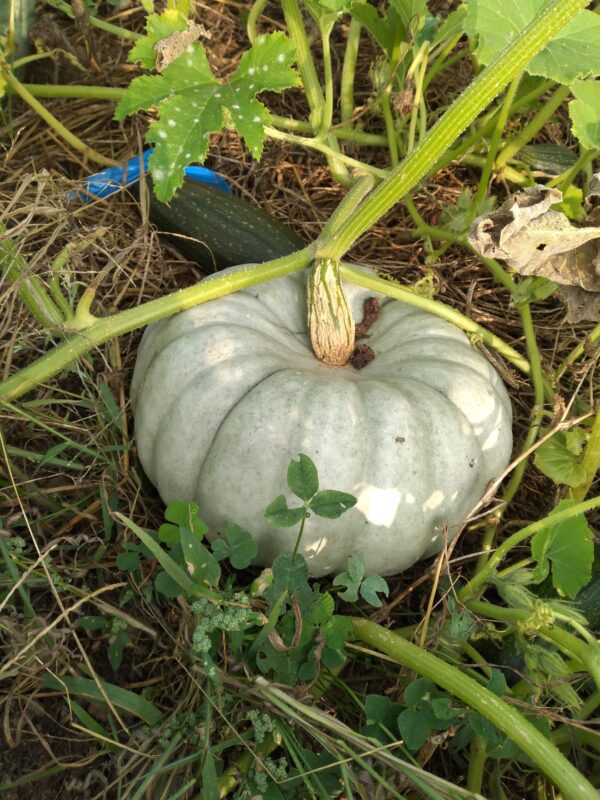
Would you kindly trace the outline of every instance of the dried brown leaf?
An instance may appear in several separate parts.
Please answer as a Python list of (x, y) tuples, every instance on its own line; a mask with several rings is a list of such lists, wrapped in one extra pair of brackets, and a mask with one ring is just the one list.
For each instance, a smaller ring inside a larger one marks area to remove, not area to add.
[(469, 234), (469, 242), (476, 251), (486, 257), (504, 260), (510, 267), (523, 276), (539, 276), (559, 284), (558, 295), (567, 307), (567, 321), (575, 322), (600, 320), (600, 229), (596, 224), (600, 222), (600, 179), (595, 175), (586, 202), (589, 225), (580, 227), (573, 225), (564, 213), (551, 210), (551, 206), (560, 202), (563, 196), (559, 190), (542, 186), (530, 187), (509, 197), (498, 210), (474, 219)]

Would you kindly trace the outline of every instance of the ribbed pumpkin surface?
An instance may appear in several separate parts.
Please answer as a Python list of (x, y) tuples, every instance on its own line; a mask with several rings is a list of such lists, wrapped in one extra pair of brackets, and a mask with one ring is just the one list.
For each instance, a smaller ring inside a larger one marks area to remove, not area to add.
[[(264, 510), (276, 495), (287, 494), (286, 473), (290, 459), (305, 452), (318, 466), (321, 487), (349, 492), (358, 498), (357, 506), (335, 521), (312, 516), (306, 526), (301, 548), (313, 576), (344, 570), (354, 548), (362, 551), (369, 573), (394, 574), (444, 546), (444, 525), (455, 526), (474, 507), (489, 479), (500, 474), (508, 463), (512, 446), (510, 401), (500, 377), (461, 331), (436, 316), (381, 297), (382, 312), (366, 339), (376, 356), (364, 369), (326, 367), (313, 357), (306, 330), (305, 275), (293, 275), (207, 303), (151, 326), (143, 337), (133, 379), (136, 441), (142, 465), (165, 501), (195, 499), (214, 534), (233, 521), (251, 531), (259, 546), (258, 564), (269, 564), (280, 552), (291, 551), (298, 531), (273, 527), (264, 519)], [(351, 284), (344, 287), (356, 321), (361, 322), (364, 299), (373, 294)]]

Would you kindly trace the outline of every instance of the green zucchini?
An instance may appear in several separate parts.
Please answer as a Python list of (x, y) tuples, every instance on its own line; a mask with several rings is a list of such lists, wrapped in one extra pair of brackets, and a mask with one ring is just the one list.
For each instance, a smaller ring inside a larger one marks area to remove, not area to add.
[(566, 147), (549, 143), (541, 143), (543, 144), (525, 145), (518, 154), (518, 158), (526, 164), (532, 171), (548, 175), (559, 175), (573, 167), (577, 159), (577, 155)]
[(158, 201), (152, 190), (150, 205), (150, 218), (161, 233), (171, 234), (173, 243), (187, 258), (212, 271), (243, 263), (259, 263), (286, 255), (304, 246), (304, 242), (289, 228), (259, 208), (219, 189), (208, 186), (194, 179), (186, 178), (178, 194), (167, 204)]

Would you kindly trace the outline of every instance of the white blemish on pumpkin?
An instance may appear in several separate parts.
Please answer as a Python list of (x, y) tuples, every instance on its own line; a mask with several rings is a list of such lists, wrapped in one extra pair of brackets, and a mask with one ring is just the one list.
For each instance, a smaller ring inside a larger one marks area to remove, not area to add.
[(250, 67), (248, 70), (248, 74), (250, 75), (254, 75), (256, 70), (255, 69), (254, 67)]
[(163, 139), (167, 138), (167, 135), (166, 131), (162, 130), (159, 130), (158, 133), (159, 138)]
[(161, 180), (164, 176), (164, 172), (161, 168), (157, 168), (152, 171), (152, 173), (154, 178), (158, 180)]
[(269, 68), (268, 65), (265, 64), (263, 67), (263, 71), (267, 72)]
[(255, 85), (256, 84), (253, 83), (249, 84), (249, 90), (253, 90)]
[(167, 121), (167, 125), (170, 127), (175, 127), (177, 123), (176, 122), (176, 121), (172, 119), (168, 119)]
[(238, 110), (240, 108), (239, 104), (234, 104), (233, 103), (232, 108)]
[(422, 511), (428, 511), (433, 510), (437, 508), (443, 503), (444, 499), (444, 494), (439, 490), (434, 490), (430, 496), (425, 502), (422, 507)]
[(285, 58), (285, 55), (283, 54), (279, 54), (277, 58), (277, 61), (281, 63), (284, 62)]
[(193, 45), (189, 44), (185, 51), (189, 54), (193, 54), (194, 50)]
[(260, 116), (256, 115), (253, 119), (254, 122), (259, 123), (262, 121)]
[(352, 492), (357, 498), (356, 509), (360, 511), (371, 524), (388, 528), (393, 525), (401, 500), (401, 492), (395, 488), (383, 489), (369, 484), (361, 483), (354, 486)]

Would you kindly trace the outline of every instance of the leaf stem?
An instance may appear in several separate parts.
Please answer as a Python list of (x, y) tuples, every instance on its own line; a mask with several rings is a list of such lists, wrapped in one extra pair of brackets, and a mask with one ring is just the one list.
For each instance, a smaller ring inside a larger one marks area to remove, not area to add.
[(356, 17), (351, 17), (345, 49), (342, 67), (340, 91), (341, 117), (342, 122), (351, 122), (354, 112), (354, 84), (356, 68), (362, 25)]
[(389, 210), (424, 177), (457, 138), (514, 76), (518, 74), (541, 49), (587, 4), (585, 0), (552, 0), (534, 19), (516, 39), (512, 42), (489, 64), (433, 126), (421, 142), (359, 208), (354, 217), (347, 222), (323, 248), (318, 256), (339, 258), (382, 216)]
[[(36, 320), (42, 324), (46, 330), (55, 330), (61, 328), (65, 320), (60, 308), (53, 301), (48, 294), (41, 280), (35, 275), (28, 275), (29, 266), (23, 256), (18, 252), (16, 244), (8, 238), (0, 246), (0, 274), (4, 275), (9, 282), (14, 285), (22, 301)], [(4, 229), (0, 225), (0, 235)]]
[(306, 268), (312, 259), (314, 248), (308, 247), (289, 255), (257, 266), (246, 267), (235, 272), (222, 275), (170, 294), (137, 307), (100, 319), (84, 330), (71, 336), (51, 351), (0, 384), (0, 403), (16, 399), (61, 371), (77, 358), (97, 346), (125, 333), (204, 302), (229, 294), (243, 288), (276, 278)]
[(118, 87), (110, 87), (91, 85), (72, 85), (23, 83), (20, 85), (34, 97), (59, 98), (79, 98), (111, 101), (118, 102), (121, 100), (126, 90)]
[(475, 794), (481, 794), (485, 767), (487, 760), (487, 754), (486, 741), (480, 734), (475, 734), (471, 741), (468, 764), (467, 789)]
[[(367, 171), (376, 177), (383, 178), (387, 177), (388, 173), (386, 170), (371, 166), (341, 153), (328, 144), (314, 137), (309, 137), (299, 136), (281, 131), (271, 126), (266, 126), (264, 130), (266, 135), (271, 138), (276, 140), (296, 143), (302, 146), (319, 151), (326, 155), (329, 163), (333, 159), (357, 170), (363, 172)], [(343, 185), (347, 185), (347, 181), (343, 181)]]
[(333, 121), (334, 94), (330, 39), (332, 29), (333, 25), (333, 21), (321, 22), (320, 27), (323, 55), (323, 68), (325, 89), (325, 93), (319, 129), (319, 138), (324, 139), (328, 134)]
[(570, 88), (567, 86), (559, 86), (527, 125), (521, 130), (517, 136), (505, 145), (496, 160), (495, 167), (498, 171), (537, 134), (549, 120), (570, 94)]
[(16, 78), (9, 70), (2, 70), (1, 75), (11, 89), (19, 96), (60, 136), (74, 149), (82, 153), (84, 157), (104, 166), (114, 166), (116, 162), (106, 157), (87, 145), (70, 131), (29, 92)]
[(459, 312), (437, 301), (418, 295), (394, 281), (388, 280), (369, 274), (343, 262), (340, 266), (340, 273), (343, 279), (349, 280), (368, 289), (385, 295), (430, 312), (450, 322), (471, 334), (479, 335), (483, 343), (494, 349), (512, 363), (521, 371), (528, 375), (530, 368), (528, 361), (509, 345), (494, 334)]
[(496, 572), (496, 568), (512, 549), (541, 530), (577, 516), (600, 506), (600, 495), (559, 511), (556, 511), (516, 532), (499, 545), (487, 562), (469, 581), (458, 593), (459, 600), (463, 601), (480, 593), (488, 581)]
[(587, 780), (540, 731), (511, 706), (491, 691), (483, 687), (459, 668), (452, 666), (429, 652), (420, 648), (390, 631), (368, 620), (352, 618), (354, 636), (364, 643), (386, 654), (404, 666), (431, 680), (481, 714), (507, 735), (531, 760), (551, 780), (572, 800), (597, 800), (597, 791)]
[(518, 73), (512, 80), (508, 87), (501, 105), (492, 136), (485, 164), (481, 174), (477, 191), (473, 201), (471, 219), (474, 219), (477, 214), (477, 210), (480, 204), (486, 196), (488, 185), (494, 169), (494, 164), (502, 135), (508, 119), (521, 78), (521, 73)]
[(257, 34), (257, 23), (266, 5), (267, 0), (254, 0), (247, 19), (246, 27), (248, 38), (251, 44), (254, 44)]
[[(136, 41), (142, 37), (137, 33), (105, 21), (95, 16), (89, 16), (87, 22), (93, 26), (124, 39)], [(63, 0), (46, 0), (47, 5), (63, 12), (73, 20), (75, 15), (69, 4)]]
[[(600, 644), (593, 639), (593, 644), (583, 641), (559, 625), (541, 627), (538, 634), (554, 644), (566, 654), (578, 660), (588, 671), (595, 681), (598, 688), (600, 688)], [(528, 620), (532, 614), (529, 610), (503, 607), (480, 600), (469, 600), (465, 605), (473, 614), (503, 622), (512, 623)]]

